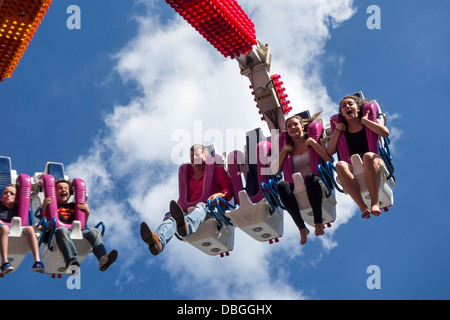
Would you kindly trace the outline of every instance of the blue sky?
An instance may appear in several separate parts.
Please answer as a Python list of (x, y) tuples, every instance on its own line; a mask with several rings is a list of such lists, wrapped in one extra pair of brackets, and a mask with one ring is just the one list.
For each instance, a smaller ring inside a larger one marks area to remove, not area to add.
[[(246, 131), (264, 125), (259, 119), (246, 79), (240, 75), (236, 62), (222, 57), (166, 4), (160, 1), (112, 1), (60, 0), (53, 3), (12, 77), (0, 83), (4, 136), (1, 155), (11, 157), (14, 170), (31, 175), (42, 170), (47, 161), (63, 162), (71, 178), (79, 177), (87, 181), (92, 224), (102, 219), (107, 227), (105, 238), (107, 249), (118, 248), (119, 259), (106, 273), (99, 272), (94, 257), (82, 263), (81, 290), (69, 290), (64, 280), (30, 272), (32, 262), (30, 254), (17, 271), (0, 279), (0, 299), (27, 299), (42, 298), (57, 299), (428, 299), (448, 299), (450, 295), (449, 217), (444, 202), (448, 174), (444, 166), (449, 157), (445, 133), (450, 69), (447, 15), (450, 5), (447, 1), (376, 1), (381, 10), (381, 30), (369, 30), (366, 26), (368, 1), (324, 0), (314, 2), (293, 0), (274, 5), (271, 1), (239, 1), (254, 23), (258, 38), (271, 45), (273, 73), (280, 73), (295, 111), (324, 109), (327, 116), (334, 114), (341, 96), (361, 90), (368, 97), (377, 99), (388, 118), (396, 171), (395, 203), (389, 213), (363, 221), (349, 197), (338, 197), (338, 221), (322, 238), (310, 236), (307, 245), (300, 247), (298, 234), (289, 216), (285, 220), (285, 235), (277, 245), (258, 244), (238, 230), (235, 248), (228, 258), (210, 257), (175, 239), (163, 254), (153, 258), (139, 238), (139, 223), (145, 220), (155, 229), (168, 208), (169, 201), (177, 196), (177, 164), (173, 163), (172, 151), (185, 141), (189, 146), (199, 128), (206, 144), (210, 132), (217, 138), (227, 130)], [(66, 29), (67, 7), (74, 3), (81, 8), (81, 30)], [(378, 265), (381, 271), (381, 290), (370, 290), (366, 287), (367, 267)], [(215, 141), (216, 145), (225, 146), (227, 141)]]

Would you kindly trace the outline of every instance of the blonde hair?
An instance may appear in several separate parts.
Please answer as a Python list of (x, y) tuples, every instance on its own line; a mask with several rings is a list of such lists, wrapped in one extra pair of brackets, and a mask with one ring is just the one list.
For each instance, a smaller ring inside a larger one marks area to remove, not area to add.
[(11, 187), (15, 189), (16, 195), (17, 197), (18, 193), (18, 190), (19, 192), (18, 186), (15, 184), (10, 184), (6, 186), (5, 187), (2, 192), (3, 195), (3, 193), (6, 188)]
[(307, 126), (318, 119), (318, 117), (323, 111), (323, 110), (314, 114), (309, 118), (305, 119), (297, 115), (292, 116), (286, 119), (285, 123), (286, 127), (289, 120), (294, 119), (300, 120), (299, 121), (302, 126)]

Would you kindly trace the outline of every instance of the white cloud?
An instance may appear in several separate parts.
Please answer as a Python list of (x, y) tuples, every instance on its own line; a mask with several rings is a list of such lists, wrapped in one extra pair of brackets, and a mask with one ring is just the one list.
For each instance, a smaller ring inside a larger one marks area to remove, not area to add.
[[(132, 262), (140, 250), (147, 255), (150, 264), (155, 263), (132, 226), (145, 219), (153, 229), (157, 227), (168, 207), (169, 201), (177, 197), (177, 165), (173, 163), (173, 150), (199, 142), (207, 143), (214, 142), (220, 151), (232, 151), (227, 148), (226, 132), (243, 132), (260, 126), (266, 130), (265, 123), (261, 122), (250, 92), (248, 79), (240, 75), (237, 63), (224, 58), (183, 20), (178, 18), (162, 23), (155, 14), (156, 1), (146, 2), (149, 9), (145, 15), (136, 18), (139, 27), (137, 35), (115, 57), (117, 63), (115, 70), (125, 82), (136, 84), (136, 94), (127, 105), (117, 106), (105, 119), (106, 128), (87, 155), (68, 167), (73, 176), (84, 177), (88, 186), (92, 206), (110, 227), (120, 240), (107, 240)], [(206, 256), (194, 248), (177, 240), (172, 241), (159, 260), (178, 288), (182, 292), (189, 288), (193, 298), (244, 299), (299, 299), (307, 297), (297, 284), (291, 283), (291, 275), (278, 261), (291, 261), (303, 255), (298, 232), (286, 212), (285, 234), (280, 242), (273, 246), (256, 242), (238, 230), (235, 249), (229, 257), (222, 259)], [(323, 52), (325, 43), (330, 36), (329, 29), (338, 25), (351, 17), (354, 12), (351, 0), (329, 0), (313, 1), (293, 0), (277, 1), (239, 1), (255, 24), (258, 38), (272, 46), (273, 72), (281, 74), (295, 113), (308, 108), (313, 112), (327, 106), (324, 116), (329, 117), (337, 108), (328, 96), (318, 72), (320, 64), (316, 57)], [(353, 214), (354, 205), (339, 206), (340, 218), (321, 240), (325, 250), (331, 250), (336, 244), (332, 237), (340, 223), (346, 223)], [(134, 276), (129, 273), (123, 283), (134, 280)], [(315, 237), (311, 234), (308, 241), (314, 243)], [(243, 147), (240, 141), (235, 148)], [(127, 224), (125, 228), (121, 225), (125, 220)]]

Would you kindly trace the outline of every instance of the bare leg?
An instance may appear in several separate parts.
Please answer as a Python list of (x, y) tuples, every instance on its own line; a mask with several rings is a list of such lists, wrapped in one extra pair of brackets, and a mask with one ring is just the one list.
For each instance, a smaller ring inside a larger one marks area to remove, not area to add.
[(362, 214), (362, 218), (370, 218), (370, 211), (367, 207), (361, 195), (360, 187), (352, 172), (352, 166), (344, 161), (339, 161), (336, 166), (336, 170), (339, 178), (345, 191), (349, 194), (361, 210)]
[(35, 261), (36, 262), (40, 261), (40, 258), (38, 244), (37, 238), (35, 234), (34, 230), (31, 226), (27, 226), (23, 231), (26, 238)]
[(8, 262), (7, 255), (8, 257), (8, 241), (9, 227), (5, 225), (1, 226), (0, 227), (0, 255), (2, 262), (1, 261), (2, 266), (5, 262)]
[(306, 244), (307, 241), (307, 237), (310, 232), (309, 231), (307, 228), (303, 228), (301, 229), (300, 230), (301, 239), (300, 244), (302, 245)]
[(380, 164), (382, 161), (381, 157), (373, 153), (366, 153), (363, 158), (364, 170), (366, 186), (367, 186), (371, 200), (371, 213), (376, 216), (380, 216), (381, 212), (378, 201), (379, 199), (380, 175)]
[(324, 228), (322, 224), (320, 223), (316, 223), (315, 226), (315, 235), (317, 236), (324, 235)]

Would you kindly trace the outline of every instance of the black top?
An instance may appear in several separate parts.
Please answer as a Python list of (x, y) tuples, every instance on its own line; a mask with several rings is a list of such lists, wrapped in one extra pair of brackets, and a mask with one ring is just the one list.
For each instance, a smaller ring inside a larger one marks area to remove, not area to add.
[(369, 152), (369, 148), (367, 138), (365, 127), (363, 127), (359, 132), (353, 133), (346, 131), (345, 134), (349, 150), (350, 155), (357, 154), (358, 154), (362, 157), (365, 153)]
[(0, 202), (0, 220), (7, 223), (11, 223), (13, 217), (17, 216), (18, 212), (17, 211), (17, 206), (15, 206), (11, 209), (10, 209), (5, 206)]

